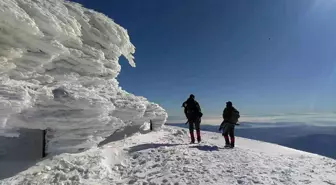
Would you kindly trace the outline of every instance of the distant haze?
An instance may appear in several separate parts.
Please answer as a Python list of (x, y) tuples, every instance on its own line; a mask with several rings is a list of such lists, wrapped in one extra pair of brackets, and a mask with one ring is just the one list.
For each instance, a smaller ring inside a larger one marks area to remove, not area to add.
[[(336, 114), (334, 113), (310, 113), (305, 114), (283, 114), (273, 115), (257, 116), (245, 115), (243, 114), (239, 120), (240, 122), (261, 123), (265, 123), (269, 124), (283, 122), (294, 123), (292, 122), (298, 123), (323, 126), (323, 125), (328, 126), (332, 125), (336, 126)], [(207, 116), (205, 115), (202, 119), (202, 124), (219, 125), (222, 121), (223, 120), (221, 116), (222, 115), (214, 116)], [(168, 123), (185, 123), (187, 119), (182, 116), (172, 116), (168, 118)]]

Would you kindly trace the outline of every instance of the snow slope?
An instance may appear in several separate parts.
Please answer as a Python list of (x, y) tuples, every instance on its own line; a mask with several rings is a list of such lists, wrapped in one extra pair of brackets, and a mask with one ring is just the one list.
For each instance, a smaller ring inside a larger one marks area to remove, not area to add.
[(128, 60), (130, 65), (135, 67), (133, 56), (135, 48), (130, 41), (126, 30), (104, 15), (85, 8), (78, 4), (61, 0), (0, 0), (0, 135), (14, 136), (16, 128), (48, 129), (48, 145), (47, 149), (49, 153), (74, 152), (94, 146), (112, 133), (127, 126), (136, 126), (138, 131), (145, 124), (152, 120), (154, 129), (160, 128), (165, 122), (167, 117), (165, 110), (158, 105), (150, 102), (146, 98), (133, 95), (121, 89), (116, 79), (121, 69), (117, 59), (122, 55)]
[(336, 184), (336, 160), (272, 144), (241, 138), (237, 138), (237, 147), (233, 149), (223, 149), (224, 142), (222, 137), (219, 133), (207, 132), (202, 132), (203, 140), (201, 144), (189, 145), (187, 130), (174, 127), (165, 127), (161, 130), (144, 135), (138, 134), (120, 141), (109, 143), (100, 148), (94, 148), (78, 154), (62, 154), (43, 161), (31, 168), (11, 178), (0, 181), (0, 185), (11, 184), (105, 184), (168, 184), (175, 185), (190, 184), (194, 185), (221, 184), (236, 185), (240, 184), (291, 185), (299, 184), (326, 185)]

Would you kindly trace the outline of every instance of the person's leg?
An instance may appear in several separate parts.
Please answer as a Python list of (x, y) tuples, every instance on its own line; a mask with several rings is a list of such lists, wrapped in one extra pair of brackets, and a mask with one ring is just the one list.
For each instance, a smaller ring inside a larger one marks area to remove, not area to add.
[(234, 130), (235, 126), (234, 125), (230, 125), (229, 134), (231, 142), (231, 147), (233, 148), (235, 145), (235, 141)]
[(223, 130), (223, 134), (225, 141), (225, 146), (229, 146), (230, 145), (229, 136), (228, 123), (225, 123), (224, 126)]
[(189, 130), (191, 141), (193, 144), (195, 142), (194, 131), (194, 121), (192, 119), (188, 119), (189, 124), (188, 122), (189, 126)]
[(201, 138), (200, 129), (201, 118), (197, 118), (195, 122), (195, 126), (197, 137), (197, 141), (200, 142), (201, 142)]

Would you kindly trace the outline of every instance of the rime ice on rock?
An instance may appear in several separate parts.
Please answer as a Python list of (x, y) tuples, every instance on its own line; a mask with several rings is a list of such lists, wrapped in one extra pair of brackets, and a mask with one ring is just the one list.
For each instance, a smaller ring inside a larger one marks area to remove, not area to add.
[(130, 65), (135, 67), (133, 54), (135, 49), (130, 40), (126, 30), (104, 15), (85, 8), (78, 4), (61, 0), (0, 0), (0, 129), (3, 133), (8, 128), (21, 127), (39, 129), (50, 129), (54, 132), (49, 133), (48, 152), (55, 153), (76, 151), (80, 148), (88, 148), (94, 146), (115, 131), (129, 125), (139, 125), (139, 129), (145, 123), (152, 119), (154, 128), (159, 128), (166, 122), (167, 114), (164, 109), (142, 97), (135, 96), (122, 90), (116, 79), (121, 69), (117, 59), (122, 55), (128, 60)]

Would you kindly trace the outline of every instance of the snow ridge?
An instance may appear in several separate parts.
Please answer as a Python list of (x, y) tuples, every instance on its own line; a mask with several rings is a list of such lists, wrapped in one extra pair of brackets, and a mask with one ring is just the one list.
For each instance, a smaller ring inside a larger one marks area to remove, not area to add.
[(13, 129), (21, 127), (39, 129), (49, 129), (48, 140), (48, 153), (72, 152), (92, 147), (117, 130), (130, 125), (138, 125), (140, 130), (142, 125), (152, 120), (154, 129), (161, 127), (165, 123), (167, 116), (165, 110), (158, 105), (150, 102), (146, 98), (133, 95), (121, 89), (116, 78), (120, 72), (121, 67), (118, 61), (121, 54), (125, 57), (131, 66), (135, 67), (133, 54), (135, 50), (126, 30), (104, 15), (85, 8), (79, 4), (61, 0), (1, 0), (0, 5), (0, 132), (13, 134)]

